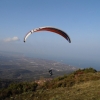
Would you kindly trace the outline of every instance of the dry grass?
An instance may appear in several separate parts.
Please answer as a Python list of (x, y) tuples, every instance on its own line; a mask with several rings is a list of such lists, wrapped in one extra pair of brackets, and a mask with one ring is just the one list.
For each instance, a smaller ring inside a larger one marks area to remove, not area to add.
[(10, 100), (96, 100), (100, 100), (100, 80), (96, 80), (98, 81), (90, 81), (78, 84), (76, 84), (72, 87), (68, 88), (67, 87), (63, 88), (64, 87), (54, 89), (46, 90), (40, 90), (35, 93), (35, 95), (33, 92), (25, 93), (27, 94), (22, 94), (18, 96), (17, 95), (15, 99), (14, 98), (10, 98)]
[[(37, 89), (37, 90), (33, 92), (33, 91), (24, 92), (21, 94), (10, 96), (11, 97), (5, 100), (100, 100), (100, 72), (95, 72), (97, 73), (89, 73), (79, 74), (74, 76), (74, 74), (70, 74), (70, 75), (57, 78), (52, 81), (47, 83), (48, 84), (45, 84), (41, 87)], [(72, 85), (70, 85), (72, 81), (73, 82), (75, 83)], [(62, 85), (66, 83), (66, 86)], [(58, 83), (62, 84), (60, 85), (60, 87)]]

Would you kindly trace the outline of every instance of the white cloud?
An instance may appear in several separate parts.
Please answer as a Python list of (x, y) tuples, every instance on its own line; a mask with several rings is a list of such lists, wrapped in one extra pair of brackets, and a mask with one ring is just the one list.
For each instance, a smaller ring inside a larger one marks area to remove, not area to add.
[(16, 37), (8, 38), (4, 39), (4, 42), (8, 42), (19, 41), (19, 38), (15, 36)]

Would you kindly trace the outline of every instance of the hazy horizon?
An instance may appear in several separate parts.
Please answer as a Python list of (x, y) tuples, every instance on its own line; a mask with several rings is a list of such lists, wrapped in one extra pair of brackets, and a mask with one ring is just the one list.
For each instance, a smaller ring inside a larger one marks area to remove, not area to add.
[(70, 58), (68, 58), (64, 57), (66, 58), (62, 57), (58, 57), (50, 56), (36, 55), (35, 54), (33, 55), (34, 54), (24, 53), (15, 52), (7, 51), (9, 52), (5, 51), (0, 51), (0, 52), (4, 52), (6, 56), (7, 55), (13, 55), (13, 56), (17, 54), (22, 57), (22, 56), (25, 57), (30, 57), (35, 59), (39, 59), (50, 60), (59, 62), (67, 65), (79, 68), (90, 68), (91, 67), (99, 71), (100, 71), (99, 65), (98, 61), (96, 61), (94, 62), (93, 60), (89, 60), (85, 59), (87, 60), (83, 59), (78, 59), (68, 57)]

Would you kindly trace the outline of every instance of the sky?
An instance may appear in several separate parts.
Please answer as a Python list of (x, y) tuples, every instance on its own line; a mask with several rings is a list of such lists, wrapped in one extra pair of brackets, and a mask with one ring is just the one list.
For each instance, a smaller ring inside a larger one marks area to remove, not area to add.
[[(49, 59), (62, 62), (71, 65), (78, 67), (86, 68), (87, 67), (92, 67), (98, 70), (100, 70), (100, 44), (99, 46), (100, 40), (100, 0), (0, 0), (0, 51), (6, 51), (23, 53), (28, 56), (34, 57), (36, 58)], [(64, 31), (69, 35), (71, 39), (71, 43), (68, 43), (64, 38), (59, 35), (55, 34), (51, 32), (43, 31), (45, 32), (38, 32), (33, 34), (29, 36), (25, 44), (23, 41), (24, 37), (30, 30), (31, 30), (35, 28), (42, 27), (44, 26), (52, 26), (60, 29)]]

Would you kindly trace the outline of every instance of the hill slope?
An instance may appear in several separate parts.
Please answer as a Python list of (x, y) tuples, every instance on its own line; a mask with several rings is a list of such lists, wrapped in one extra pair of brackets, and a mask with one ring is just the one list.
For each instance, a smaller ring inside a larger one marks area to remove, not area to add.
[(80, 70), (80, 69), (71, 74), (55, 78), (56, 79), (50, 80), (45, 80), (47, 81), (41, 80), (41, 82), (40, 83), (36, 82), (35, 83), (33, 82), (24, 83), (12, 84), (7, 88), (0, 91), (0, 99), (7, 100), (100, 100), (100, 72), (98, 72), (95, 70), (91, 68), (87, 69), (84, 69)]

